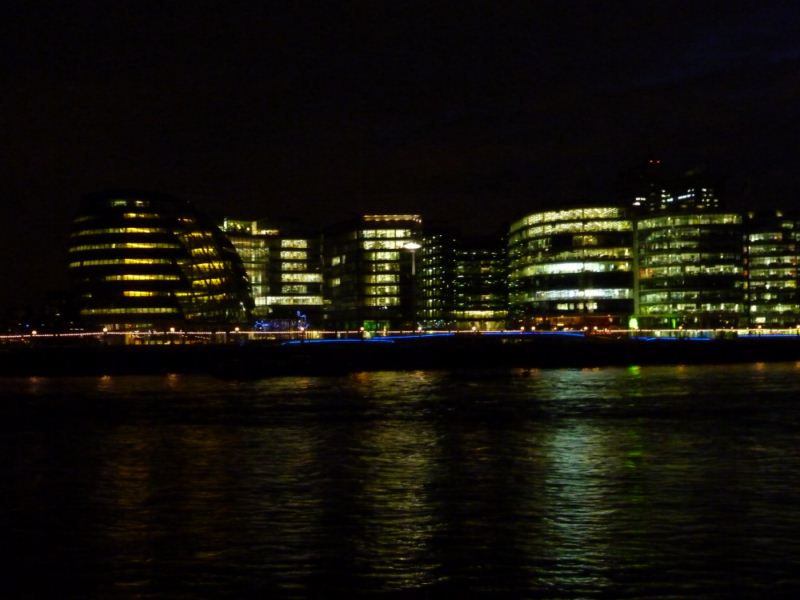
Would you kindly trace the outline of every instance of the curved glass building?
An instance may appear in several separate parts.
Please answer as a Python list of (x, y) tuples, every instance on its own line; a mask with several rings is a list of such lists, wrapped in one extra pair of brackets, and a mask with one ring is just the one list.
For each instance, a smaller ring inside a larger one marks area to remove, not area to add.
[(177, 327), (214, 327), (246, 322), (252, 305), (246, 276), (240, 259), (233, 247), (216, 226), (203, 216), (188, 202), (161, 194), (130, 192), (97, 193), (86, 197), (78, 216), (74, 219), (69, 244), (69, 273), (78, 301), (81, 321), (85, 326), (117, 330)]
[(678, 327), (697, 328), (734, 327), (740, 325), (746, 304), (745, 276), (743, 265), (743, 241), (742, 216), (735, 213), (713, 213), (696, 211), (643, 218), (637, 224), (638, 285), (637, 310), (640, 326), (647, 328)]
[(509, 240), (509, 295), (510, 325), (546, 327), (625, 326), (633, 310), (633, 225), (624, 208), (610, 206), (596, 206), (533, 213), (511, 224)]

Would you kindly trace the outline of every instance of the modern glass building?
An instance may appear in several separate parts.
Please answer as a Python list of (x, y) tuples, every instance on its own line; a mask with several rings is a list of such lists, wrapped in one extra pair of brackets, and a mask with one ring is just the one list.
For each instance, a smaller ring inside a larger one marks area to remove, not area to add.
[(415, 293), (416, 253), (421, 246), (420, 241), (422, 218), (418, 215), (380, 214), (367, 215), (329, 230), (324, 236), (323, 245), (325, 297), (325, 318), (329, 328), (377, 330), (381, 329), (416, 328), (415, 316)]
[(508, 270), (510, 326), (552, 327), (625, 327), (633, 309), (633, 224), (625, 209), (615, 206), (592, 206), (537, 212), (526, 216), (511, 225), (508, 243)]
[(800, 236), (800, 223), (796, 216), (785, 215), (781, 210), (772, 212), (752, 213), (747, 214), (746, 253), (746, 266), (748, 301), (748, 319), (750, 327), (795, 327), (800, 325), (800, 297), (798, 297), (798, 243)]
[(678, 175), (668, 174), (660, 159), (652, 159), (622, 174), (619, 183), (619, 193), (630, 202), (632, 209), (638, 213), (645, 212), (657, 212), (683, 210), (719, 209), (720, 203), (716, 183), (701, 169), (694, 169)]
[(238, 252), (246, 269), (255, 305), (254, 314), (258, 328), (287, 329), (299, 326), (320, 326), (323, 303), (322, 288), (321, 253), (319, 237), (306, 234), (287, 228), (272, 226), (265, 221), (248, 221), (224, 219), (222, 228)]
[(503, 329), (506, 324), (508, 301), (506, 269), (506, 253), (501, 237), (463, 240), (450, 232), (426, 232), (422, 246), (418, 253), (417, 286), (417, 305), (418, 321), (423, 327), (431, 329), (486, 330)]
[(453, 314), (454, 304), (454, 285), (456, 266), (456, 250), (458, 243), (457, 235), (447, 230), (429, 230), (423, 236), (422, 245), (417, 254), (417, 318), (421, 326), (427, 329), (448, 330), (456, 328)]
[(696, 210), (648, 217), (638, 220), (636, 230), (636, 253), (638, 259), (636, 309), (639, 326), (646, 328), (676, 327), (697, 328), (733, 327), (741, 325), (745, 313), (746, 296), (743, 260), (743, 239), (742, 216), (735, 213), (710, 212)]
[(69, 245), (69, 273), (78, 302), (80, 320), (85, 326), (118, 330), (200, 326), (205, 327), (224, 327), (230, 324), (247, 322), (252, 304), (242, 263), (233, 247), (217, 228), (198, 212), (190, 203), (162, 194), (131, 192), (113, 192), (88, 195), (73, 223)]

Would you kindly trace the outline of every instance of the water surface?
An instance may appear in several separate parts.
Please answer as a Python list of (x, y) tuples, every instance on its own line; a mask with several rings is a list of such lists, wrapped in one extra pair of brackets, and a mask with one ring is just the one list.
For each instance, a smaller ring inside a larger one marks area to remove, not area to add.
[(1, 501), (6, 581), (28, 596), (177, 597), (319, 596), (372, 594), (433, 595), (458, 592), (490, 596), (583, 597), (771, 596), (800, 588), (800, 429), (800, 364), (772, 364), (473, 372), (388, 372), (329, 377), (229, 381), (199, 376), (4, 379), (0, 384), (0, 461), (5, 489)]

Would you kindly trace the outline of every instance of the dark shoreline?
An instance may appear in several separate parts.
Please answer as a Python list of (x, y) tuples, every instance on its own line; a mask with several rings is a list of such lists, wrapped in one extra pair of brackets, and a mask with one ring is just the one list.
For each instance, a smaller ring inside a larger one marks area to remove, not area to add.
[(0, 376), (51, 376), (198, 373), (237, 378), (301, 375), (343, 374), (357, 371), (463, 369), (590, 367), (665, 364), (700, 364), (766, 362), (800, 360), (800, 336), (770, 336), (727, 339), (616, 339), (598, 336), (538, 336), (529, 338), (482, 335), (460, 335), (448, 337), (414, 337), (392, 340), (346, 340), (281, 343), (250, 342), (224, 345), (159, 345), (129, 346), (77, 345), (73, 346), (37, 345), (0, 347)]

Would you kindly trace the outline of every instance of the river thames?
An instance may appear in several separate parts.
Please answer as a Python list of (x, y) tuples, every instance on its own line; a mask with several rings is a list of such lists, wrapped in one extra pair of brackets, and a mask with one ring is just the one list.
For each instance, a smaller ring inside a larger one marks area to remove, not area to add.
[(800, 591), (800, 363), (449, 372), (376, 372), (330, 377), (280, 377), (257, 380), (229, 380), (193, 375), (61, 378), (8, 378), (0, 380), (0, 461), (4, 485), (2, 506), (4, 588), (24, 597), (319, 597), (367, 595), (431, 596), (452, 593), (498, 597), (687, 597), (770, 596)]

